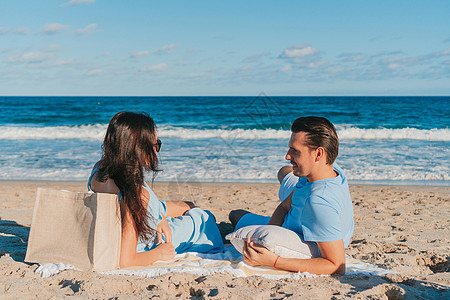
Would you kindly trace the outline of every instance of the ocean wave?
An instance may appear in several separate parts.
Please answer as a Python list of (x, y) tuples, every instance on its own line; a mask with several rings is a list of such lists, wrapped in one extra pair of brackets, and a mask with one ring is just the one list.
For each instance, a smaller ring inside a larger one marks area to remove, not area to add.
[(52, 140), (53, 139), (70, 139), (93, 140), (102, 140), (106, 130), (106, 125), (97, 124), (93, 125), (67, 126), (32, 127), (1, 126), (0, 127), (0, 139), (19, 140), (46, 139)]
[(363, 129), (355, 127), (343, 128), (341, 129), (337, 128), (339, 138), (343, 140), (353, 139), (382, 140), (393, 140), (410, 139), (417, 140), (440, 141), (450, 141), (450, 129), (447, 128), (443, 129), (422, 129), (410, 128), (390, 129), (386, 128), (368, 129)]
[[(203, 169), (190, 162), (184, 166), (174, 162), (167, 163), (165, 171), (158, 174), (157, 181), (175, 181), (179, 182), (192, 181), (206, 182), (211, 181), (221, 182), (234, 181), (238, 181), (258, 182), (256, 181), (276, 182), (276, 172), (278, 169), (273, 167), (264, 169), (258, 168), (248, 162), (242, 161), (240, 166), (232, 166), (228, 164), (223, 164), (219, 167), (215, 169)], [(357, 169), (345, 169), (348, 180), (360, 182), (382, 182), (390, 184), (402, 183), (410, 183), (423, 184), (429, 182), (433, 185), (448, 185), (450, 182), (450, 177), (449, 172), (444, 170), (412, 171), (400, 168), (384, 172), (377, 170), (369, 170), (369, 171)], [(0, 180), (86, 180), (89, 176), (92, 167), (81, 167), (78, 165), (73, 165), (67, 168), (56, 167), (36, 168), (32, 168), (19, 164), (21, 162), (0, 168)]]
[[(7, 140), (48, 139), (69, 139), (92, 140), (102, 140), (106, 131), (107, 125), (101, 124), (95, 124), (93, 125), (65, 126), (35, 127), (0, 126), (0, 139)], [(197, 139), (219, 138), (228, 140), (233, 139), (288, 139), (290, 134), (289, 130), (263, 129), (199, 129), (162, 125), (158, 127), (158, 136), (164, 138)], [(450, 141), (450, 129), (422, 129), (410, 128), (390, 129), (386, 128), (368, 129), (364, 129), (356, 127), (346, 127), (337, 125), (337, 129), (340, 140), (397, 140), (406, 139), (436, 141)]]
[[(70, 139), (93, 140), (102, 140), (106, 131), (107, 125), (97, 124), (93, 125), (67, 126), (39, 127), (27, 127), (5, 126), (0, 126), (0, 139), (20, 140), (35, 139)], [(261, 130), (259, 129), (236, 129), (232, 130), (220, 129), (196, 129), (161, 125), (158, 128), (158, 136), (164, 138), (199, 139), (217, 138), (228, 139), (285, 139), (289, 138), (290, 131), (270, 129)]]
[(187, 139), (204, 139), (209, 138), (236, 139), (288, 139), (291, 131), (271, 129), (199, 129), (186, 128), (167, 126), (160, 126), (158, 132), (160, 137), (180, 138)]

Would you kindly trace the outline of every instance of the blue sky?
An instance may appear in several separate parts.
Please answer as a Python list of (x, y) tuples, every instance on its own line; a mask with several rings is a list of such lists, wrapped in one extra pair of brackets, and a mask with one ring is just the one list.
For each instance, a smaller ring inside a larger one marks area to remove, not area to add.
[(255, 96), (264, 91), (269, 96), (285, 95), (450, 95), (450, 1), (225, 1), (63, 0), (59, 1), (41, 0), (0, 0), (0, 95), (149, 95), (242, 95)]

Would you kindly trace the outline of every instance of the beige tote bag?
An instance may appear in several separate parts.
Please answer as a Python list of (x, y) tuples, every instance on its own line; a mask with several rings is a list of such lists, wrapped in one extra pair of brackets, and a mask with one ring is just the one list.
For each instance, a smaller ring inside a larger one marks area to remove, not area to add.
[(92, 269), (96, 271), (101, 271), (117, 269), (119, 265), (121, 234), (120, 208), (117, 195), (98, 193), (82, 193), (38, 188), (25, 260), (27, 262), (36, 262), (40, 264), (57, 263), (71, 264), (80, 269)]

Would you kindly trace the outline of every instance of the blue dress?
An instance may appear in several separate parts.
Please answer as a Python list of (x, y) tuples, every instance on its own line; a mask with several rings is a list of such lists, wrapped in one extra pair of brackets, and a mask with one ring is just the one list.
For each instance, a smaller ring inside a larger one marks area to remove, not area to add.
[[(155, 231), (162, 218), (161, 213), (165, 216), (172, 231), (172, 243), (175, 249), (176, 253), (193, 252), (199, 252), (203, 253), (223, 251), (223, 243), (220, 232), (218, 228), (213, 215), (209, 211), (198, 208), (192, 208), (184, 215), (175, 218), (167, 217), (167, 213), (166, 202), (163, 200), (159, 200), (148, 185), (145, 182), (143, 188), (147, 190), (150, 196), (147, 208), (148, 213), (154, 218), (149, 219), (149, 224)], [(145, 243), (139, 239), (135, 252), (142, 252), (151, 250), (157, 246), (156, 241)], [(90, 184), (92, 177), (99, 168), (93, 170), (88, 182), (88, 188), (91, 192)]]

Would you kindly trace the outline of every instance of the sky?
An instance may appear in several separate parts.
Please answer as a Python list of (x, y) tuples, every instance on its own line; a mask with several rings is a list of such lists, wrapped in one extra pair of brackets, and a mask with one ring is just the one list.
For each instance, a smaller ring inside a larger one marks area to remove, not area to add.
[(251, 1), (161, 1), (139, 0), (126, 1), (112, 0), (0, 0), (0, 96), (220, 96), (255, 96), (263, 92), (270, 96), (397, 96), (450, 96), (450, 1), (383, 0), (379, 1)]

